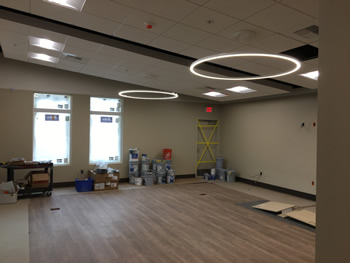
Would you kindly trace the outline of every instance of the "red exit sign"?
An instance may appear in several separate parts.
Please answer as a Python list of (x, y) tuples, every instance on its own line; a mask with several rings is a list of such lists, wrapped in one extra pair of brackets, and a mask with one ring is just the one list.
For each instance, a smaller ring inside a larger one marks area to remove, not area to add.
[(209, 113), (213, 112), (213, 107), (205, 107), (205, 112)]

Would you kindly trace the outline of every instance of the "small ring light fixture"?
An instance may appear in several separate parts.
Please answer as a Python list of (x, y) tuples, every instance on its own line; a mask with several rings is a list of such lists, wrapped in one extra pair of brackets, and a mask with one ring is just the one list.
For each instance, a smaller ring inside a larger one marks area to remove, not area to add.
[[(178, 98), (178, 94), (177, 93), (161, 91), (142, 90), (126, 90), (118, 93), (118, 95), (122, 97), (134, 99), (153, 100), (163, 100), (174, 99)], [(127, 95), (129, 94), (133, 94), (135, 93), (146, 93), (157, 94), (170, 95), (167, 97), (145, 97), (135, 96)]]
[[(295, 72), (300, 69), (301, 63), (296, 59), (286, 56), (273, 54), (257, 53), (226, 53), (210, 56), (204, 57), (193, 62), (190, 67), (190, 71), (194, 74), (198, 76), (211, 79), (222, 80), (253, 80), (270, 78), (274, 78), (284, 76)], [(279, 59), (288, 61), (292, 62), (295, 66), (293, 69), (288, 71), (277, 74), (271, 75), (262, 76), (242, 77), (218, 77), (207, 75), (202, 74), (195, 71), (195, 67), (203, 63), (224, 58), (233, 58), (235, 57), (263, 57)]]

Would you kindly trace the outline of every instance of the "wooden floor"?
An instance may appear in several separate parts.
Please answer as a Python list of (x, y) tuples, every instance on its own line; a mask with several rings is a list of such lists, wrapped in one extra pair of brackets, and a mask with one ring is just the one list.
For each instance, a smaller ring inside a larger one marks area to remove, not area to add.
[[(29, 207), (30, 255), (31, 263), (66, 262), (72, 263), (81, 262), (122, 262), (167, 262), (204, 262), (265, 263), (294, 262), (301, 263), (314, 262), (315, 233), (309, 231), (260, 212), (237, 205), (240, 203), (257, 201), (258, 198), (210, 183), (171, 185), (131, 190), (56, 196), (31, 199)], [(52, 211), (51, 208), (60, 208)]]

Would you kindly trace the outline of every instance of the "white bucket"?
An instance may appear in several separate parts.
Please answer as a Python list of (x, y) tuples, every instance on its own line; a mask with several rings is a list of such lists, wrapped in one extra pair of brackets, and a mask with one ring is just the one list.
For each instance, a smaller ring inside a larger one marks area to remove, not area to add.
[(170, 184), (174, 183), (175, 179), (175, 176), (173, 175), (167, 175), (167, 183)]
[(143, 178), (139, 177), (135, 177), (134, 179), (135, 185), (140, 186), (142, 186), (143, 180)]
[(133, 148), (135, 149), (129, 149), (129, 161), (133, 162), (132, 161), (138, 162), (139, 160), (139, 149), (137, 148)]
[(138, 171), (139, 163), (137, 162), (129, 162), (129, 170), (130, 172), (135, 171), (133, 172)]
[(165, 162), (163, 161), (157, 161), (157, 172), (165, 172)]
[(148, 171), (149, 169), (149, 162), (147, 161), (142, 161), (141, 164), (141, 171)]
[(211, 170), (211, 175), (215, 175), (216, 174), (216, 170), (217, 169), (213, 168)]

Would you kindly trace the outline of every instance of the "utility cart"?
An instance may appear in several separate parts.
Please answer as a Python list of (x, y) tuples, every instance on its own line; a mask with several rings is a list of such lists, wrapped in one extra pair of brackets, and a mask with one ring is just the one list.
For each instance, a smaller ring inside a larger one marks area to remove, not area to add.
[(53, 185), (53, 163), (51, 162), (25, 162), (21, 164), (16, 164), (4, 163), (0, 164), (0, 168), (6, 168), (7, 170), (7, 181), (14, 181), (14, 172), (15, 170), (24, 169), (35, 169), (38, 173), (37, 169), (43, 173), (47, 173), (49, 178), (48, 183), (43, 186), (34, 187), (28, 186), (21, 187), (21, 188), (18, 193), (19, 195), (23, 195), (37, 193), (47, 194), (45, 195), (50, 196), (52, 195)]

